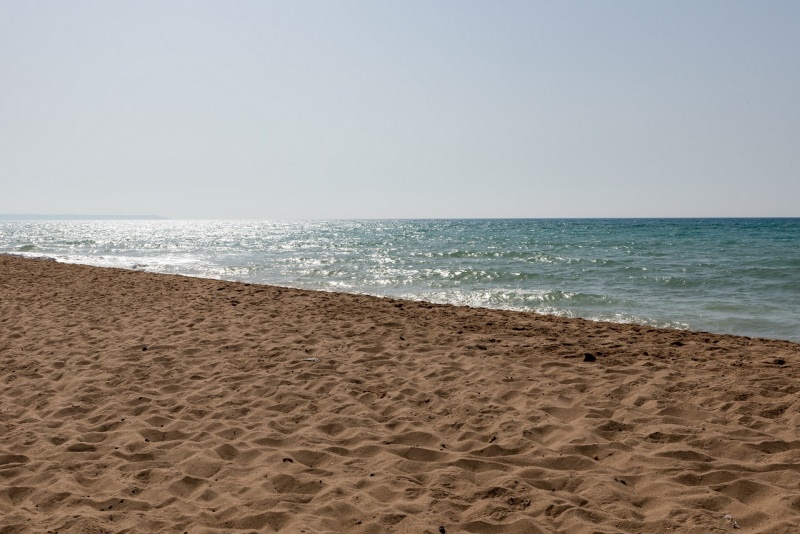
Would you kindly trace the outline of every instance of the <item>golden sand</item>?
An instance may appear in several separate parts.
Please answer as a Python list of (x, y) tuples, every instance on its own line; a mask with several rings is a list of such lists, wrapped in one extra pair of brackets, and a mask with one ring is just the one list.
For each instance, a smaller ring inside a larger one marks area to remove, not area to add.
[(800, 344), (606, 323), (144, 273), (0, 256), (0, 532), (344, 532), (351, 533), (723, 532), (740, 525), (742, 532), (799, 532), (800, 526)]

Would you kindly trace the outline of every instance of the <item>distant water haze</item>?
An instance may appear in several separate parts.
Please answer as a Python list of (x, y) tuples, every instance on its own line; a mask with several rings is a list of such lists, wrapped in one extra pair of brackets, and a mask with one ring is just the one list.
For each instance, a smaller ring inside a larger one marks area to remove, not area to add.
[(0, 220), (13, 221), (61, 220), (162, 220), (167, 218), (154, 215), (116, 215), (108, 214), (104, 215), (76, 214), (0, 214)]

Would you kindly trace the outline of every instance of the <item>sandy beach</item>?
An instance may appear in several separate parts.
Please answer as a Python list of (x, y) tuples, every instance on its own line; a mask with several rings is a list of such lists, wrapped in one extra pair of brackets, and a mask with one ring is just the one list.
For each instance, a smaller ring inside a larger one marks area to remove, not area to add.
[(0, 256), (0, 532), (213, 532), (361, 533), (716, 532), (797, 532), (800, 524), (800, 344), (342, 294), (324, 293)]

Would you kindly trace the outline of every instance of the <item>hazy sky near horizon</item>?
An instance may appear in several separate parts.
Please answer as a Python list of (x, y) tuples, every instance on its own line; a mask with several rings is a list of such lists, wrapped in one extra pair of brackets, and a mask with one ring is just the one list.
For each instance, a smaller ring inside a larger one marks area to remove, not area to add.
[(800, 216), (800, 2), (794, 1), (448, 1), (297, 0), (287, 1), (0, 1), (0, 213), (154, 214), (174, 218), (316, 219), (323, 218)]

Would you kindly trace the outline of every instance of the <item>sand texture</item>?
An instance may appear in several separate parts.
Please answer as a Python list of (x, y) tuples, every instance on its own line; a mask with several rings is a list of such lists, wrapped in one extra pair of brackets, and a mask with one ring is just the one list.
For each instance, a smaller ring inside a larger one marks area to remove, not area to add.
[(800, 344), (622, 325), (162, 275), (0, 256), (0, 532), (335, 532), (358, 533), (721, 532), (740, 527), (740, 532), (800, 532)]

